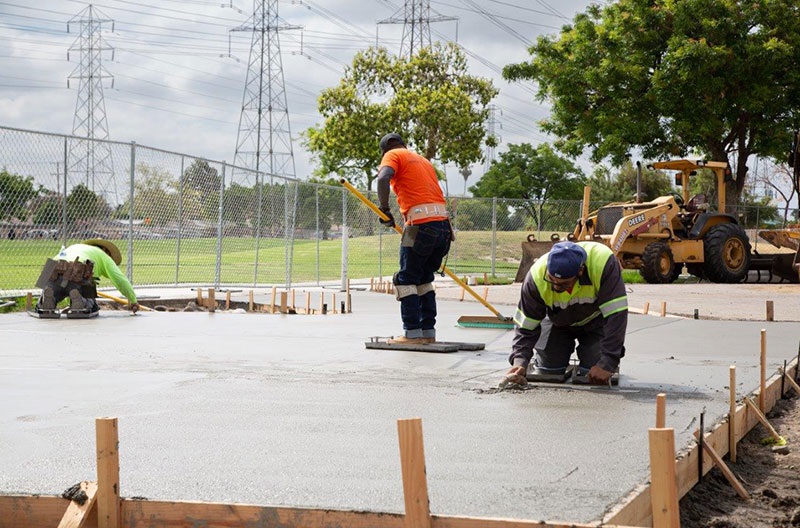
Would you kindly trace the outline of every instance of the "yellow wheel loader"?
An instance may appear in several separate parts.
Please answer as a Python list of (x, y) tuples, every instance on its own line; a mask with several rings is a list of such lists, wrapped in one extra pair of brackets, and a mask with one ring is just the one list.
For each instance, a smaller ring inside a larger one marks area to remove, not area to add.
[[(616, 253), (624, 269), (637, 269), (648, 283), (671, 283), (678, 277), (685, 264), (689, 273), (717, 283), (738, 283), (745, 279), (750, 268), (751, 248), (749, 237), (733, 215), (711, 211), (705, 194), (688, 197), (689, 178), (700, 169), (711, 169), (716, 175), (718, 200), (717, 211), (725, 211), (725, 183), (731, 177), (727, 162), (682, 159), (654, 163), (647, 168), (676, 172), (676, 184), (681, 186), (682, 192), (660, 197), (648, 202), (636, 202), (609, 204), (590, 214), (586, 208), (570, 239), (578, 240), (595, 240), (606, 244)], [(588, 189), (584, 197), (584, 204), (588, 204)]]

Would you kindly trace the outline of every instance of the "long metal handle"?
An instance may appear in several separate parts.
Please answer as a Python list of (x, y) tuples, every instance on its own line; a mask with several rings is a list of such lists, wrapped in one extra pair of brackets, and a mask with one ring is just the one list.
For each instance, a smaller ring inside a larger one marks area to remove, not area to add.
[[(446, 274), (475, 298), (479, 302), (493, 313), (500, 319), (504, 321), (510, 320), (510, 318), (503, 315), (465, 283), (453, 273), (444, 265), (441, 270)], [(390, 218), (384, 213), (371, 201), (345, 179), (341, 179), (340, 183), (366, 205), (383, 220), (387, 220)], [(395, 224), (394, 228), (398, 233), (402, 234), (402, 229)]]

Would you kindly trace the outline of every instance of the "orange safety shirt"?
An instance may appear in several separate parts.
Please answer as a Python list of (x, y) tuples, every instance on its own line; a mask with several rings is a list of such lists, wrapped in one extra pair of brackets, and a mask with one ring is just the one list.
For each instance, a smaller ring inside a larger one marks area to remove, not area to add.
[[(395, 173), (389, 182), (396, 195), (400, 210), (404, 217), (410, 208), (417, 205), (433, 203), (447, 205), (444, 195), (439, 185), (437, 176), (434, 167), (427, 159), (405, 148), (396, 148), (386, 152), (382, 157), (381, 166), (391, 167)], [(415, 221), (416, 224), (447, 219), (447, 216), (433, 216)]]

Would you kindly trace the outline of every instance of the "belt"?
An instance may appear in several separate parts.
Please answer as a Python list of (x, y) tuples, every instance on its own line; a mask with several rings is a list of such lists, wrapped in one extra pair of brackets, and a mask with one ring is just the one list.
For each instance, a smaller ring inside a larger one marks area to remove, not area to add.
[(417, 221), (428, 218), (435, 217), (440, 217), (444, 219), (449, 217), (445, 204), (437, 203), (425, 203), (412, 206), (406, 212), (404, 216), (405, 222), (410, 225), (412, 225)]

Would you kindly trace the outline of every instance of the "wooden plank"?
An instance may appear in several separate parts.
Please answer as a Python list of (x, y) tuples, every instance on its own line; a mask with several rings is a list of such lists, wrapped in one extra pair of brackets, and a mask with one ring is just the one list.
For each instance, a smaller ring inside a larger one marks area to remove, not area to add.
[(97, 501), (98, 523), (99, 528), (120, 528), (119, 482), (118, 430), (116, 418), (97, 418), (96, 423), (97, 480)]
[(402, 419), (397, 421), (398, 434), (404, 495), (405, 513), (404, 528), (431, 528), (431, 523), (422, 430), (422, 422), (420, 418)]
[(58, 525), (58, 528), (80, 528), (84, 526), (89, 519), (89, 514), (96, 502), (97, 486), (96, 482), (83, 481), (80, 486), (81, 490), (86, 494), (86, 500), (82, 505), (74, 501), (70, 501), (65, 513)]
[[(745, 500), (749, 500), (750, 498), (749, 494), (735, 476), (722, 459), (710, 445), (703, 440), (702, 446), (706, 453), (710, 456), (714, 463), (720, 470), (739, 496)], [(700, 431), (695, 431), (695, 437), (699, 439)]]
[(796, 395), (800, 396), (800, 386), (792, 377), (792, 376), (785, 372), (783, 368), (779, 368), (779, 370), (785, 378), (785, 379), (794, 390), (796, 394)]
[(654, 428), (649, 430), (649, 444), (651, 475), (651, 500), (653, 523), (653, 528), (680, 528), (680, 521), (677, 486), (676, 481), (674, 431), (670, 428)]
[[(166, 501), (131, 499), (121, 499), (122, 527), (134, 528), (155, 526), (221, 528), (230, 528), (234, 526), (280, 526), (284, 528), (403, 528), (404, 518), (403, 514), (358, 511), (279, 507), (239, 504), (228, 504), (191, 501)], [(69, 501), (58, 496), (22, 495), (0, 495), (0, 528), (52, 528), (57, 524)], [(431, 519), (432, 528), (593, 528), (598, 524), (549, 523), (533, 520), (525, 520), (434, 515)], [(97, 528), (95, 509), (91, 511), (84, 528)], [(602, 528), (631, 528), (626, 526), (604, 524)]]
[(771, 425), (764, 414), (761, 411), (749, 398), (744, 398), (745, 402), (754, 413), (759, 421), (767, 430), (772, 438), (777, 442), (781, 442), (782, 440), (781, 436), (777, 432)]

